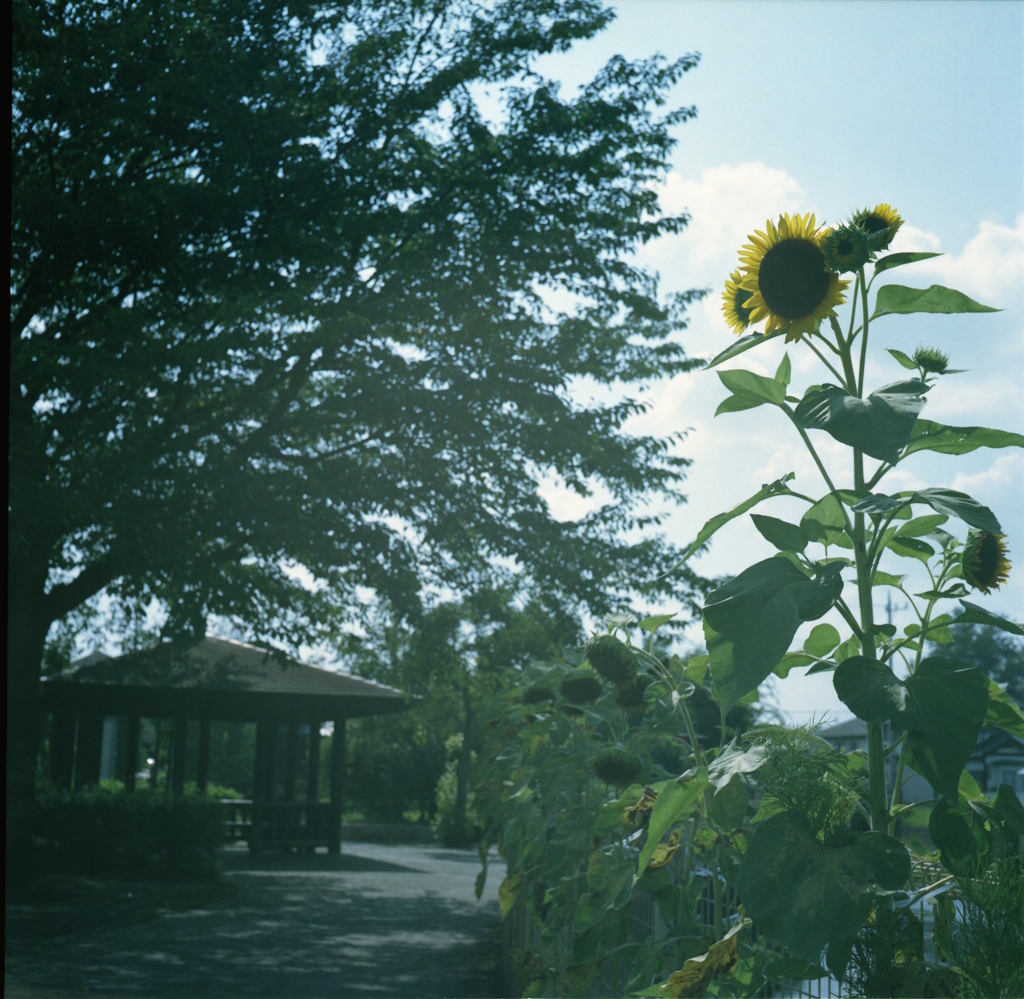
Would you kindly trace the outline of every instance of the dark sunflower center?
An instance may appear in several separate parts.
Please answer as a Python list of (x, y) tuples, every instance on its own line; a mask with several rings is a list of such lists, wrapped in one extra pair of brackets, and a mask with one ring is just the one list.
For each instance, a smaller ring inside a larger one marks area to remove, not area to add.
[(835, 244), (838, 255), (843, 258), (850, 257), (854, 255), (857, 249), (857, 245), (854, 239), (849, 234), (839, 234)]
[(889, 228), (889, 223), (883, 218), (874, 214), (864, 216), (857, 220), (858, 224), (870, 235), (871, 235)]
[(986, 534), (979, 545), (976, 558), (977, 570), (975, 576), (982, 585), (991, 585), (997, 578), (1001, 553), (998, 541), (994, 535)]
[(746, 326), (750, 320), (751, 310), (745, 307), (742, 303), (748, 300), (751, 294), (749, 290), (738, 288), (734, 295), (734, 308), (737, 316)]
[(776, 244), (767, 250), (761, 262), (758, 281), (759, 289), (767, 307), (777, 316), (793, 320), (813, 313), (825, 298), (829, 287), (829, 276), (825, 269), (825, 260), (822, 251), (812, 243), (803, 239), (789, 239)]

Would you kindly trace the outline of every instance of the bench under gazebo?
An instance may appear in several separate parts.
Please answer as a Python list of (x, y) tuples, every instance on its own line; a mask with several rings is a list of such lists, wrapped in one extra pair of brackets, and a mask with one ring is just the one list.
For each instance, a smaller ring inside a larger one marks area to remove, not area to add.
[[(115, 774), (129, 791), (135, 789), (142, 719), (169, 719), (172, 723), (169, 782), (172, 792), (184, 790), (190, 728), (199, 727), (195, 783), (204, 791), (209, 781), (211, 722), (255, 722), (256, 736), (252, 801), (235, 802), (234, 828), (256, 853), (265, 848), (326, 846), (331, 853), (340, 852), (345, 728), (346, 719), (402, 711), (410, 704), (398, 689), (297, 661), (278, 651), (208, 636), (202, 639), (166, 643), (115, 658), (96, 653), (78, 661), (64, 672), (44, 679), (42, 686), (43, 709), (53, 715), (50, 756), (52, 777), (59, 785), (81, 787), (99, 782), (112, 726), (126, 725)], [(328, 802), (318, 801), (321, 727), (333, 722)], [(301, 741), (306, 744), (305, 798), (296, 794)], [(280, 794), (275, 793), (275, 776), (284, 763)]]

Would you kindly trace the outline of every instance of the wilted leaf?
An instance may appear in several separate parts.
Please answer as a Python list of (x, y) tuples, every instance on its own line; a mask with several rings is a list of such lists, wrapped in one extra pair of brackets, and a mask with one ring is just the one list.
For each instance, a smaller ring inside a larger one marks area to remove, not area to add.
[(661, 994), (668, 999), (698, 999), (703, 996), (714, 975), (718, 973), (729, 974), (735, 967), (738, 961), (738, 934), (751, 924), (751, 920), (745, 919), (735, 923), (722, 940), (714, 943), (704, 955), (688, 959), (681, 970), (673, 973), (661, 988)]
[(706, 769), (698, 768), (685, 780), (668, 782), (660, 792), (650, 815), (647, 840), (638, 860), (638, 875), (643, 874), (661, 839), (671, 826), (689, 813), (697, 800), (708, 786), (708, 777)]
[(515, 904), (525, 878), (525, 871), (505, 877), (498, 889), (498, 899), (503, 919)]

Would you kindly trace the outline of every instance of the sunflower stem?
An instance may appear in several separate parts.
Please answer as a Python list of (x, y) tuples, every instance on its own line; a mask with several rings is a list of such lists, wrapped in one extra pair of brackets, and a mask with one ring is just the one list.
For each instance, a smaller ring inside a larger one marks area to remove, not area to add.
[(863, 335), (860, 348), (859, 377), (857, 391), (858, 396), (862, 397), (864, 384), (869, 328), (867, 286), (864, 279), (863, 267), (858, 271), (857, 287), (860, 289), (863, 313)]

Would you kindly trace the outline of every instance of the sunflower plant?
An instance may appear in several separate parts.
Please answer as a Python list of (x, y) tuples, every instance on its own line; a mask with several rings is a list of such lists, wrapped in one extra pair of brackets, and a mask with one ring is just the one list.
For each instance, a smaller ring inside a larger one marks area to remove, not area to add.
[[(981, 877), (988, 864), (1011, 857), (1019, 878), (1024, 809), (1009, 786), (988, 799), (964, 770), (984, 726), (1024, 736), (1024, 714), (999, 686), (968, 661), (927, 653), (928, 644), (952, 642), (952, 628), (979, 622), (1020, 636), (1024, 629), (966, 598), (998, 588), (1011, 572), (1008, 543), (995, 513), (975, 498), (944, 486), (887, 492), (885, 478), (923, 450), (961, 456), (978, 448), (1024, 447), (1024, 435), (994, 429), (943, 425), (922, 416), (929, 393), (954, 372), (947, 354), (924, 346), (912, 353), (887, 348), (896, 380), (869, 390), (865, 377), (869, 347), (897, 314), (997, 312), (947, 287), (914, 288), (890, 282), (874, 287), (879, 276), (938, 254), (887, 251), (903, 220), (889, 204), (879, 204), (834, 227), (818, 226), (813, 215), (783, 215), (749, 237), (722, 294), (725, 322), (740, 338), (708, 363), (729, 391), (715, 415), (769, 406), (780, 410), (811, 457), (820, 477), (820, 491), (798, 491), (790, 472), (706, 523), (680, 562), (686, 561), (726, 524), (749, 513), (757, 530), (777, 550), (710, 593), (702, 612), (710, 684), (723, 715), (774, 674), (784, 679), (797, 669), (831, 673), (838, 697), (867, 725), (867, 754), (848, 754), (849, 767), (866, 773), (865, 794), (853, 807), (831, 808), (829, 822), (817, 822), (807, 799), (785, 796), (757, 814), (734, 881), (747, 918), (796, 956), (871, 994), (926, 994), (928, 974), (911, 902), (958, 876)], [(895, 834), (898, 818), (921, 806), (933, 806), (928, 829), (947, 871), (937, 883), (911, 894), (911, 855)], [(822, 380), (795, 394), (789, 355), (783, 351), (773, 377), (722, 365), (753, 349), (768, 350), (777, 339), (816, 356)], [(874, 596), (878, 587), (895, 587), (907, 600), (915, 621), (902, 630), (875, 619)], [(686, 825), (699, 800), (683, 806), (653, 804), (652, 825), (667, 835)], [(800, 519), (782, 519), (752, 510), (780, 496), (802, 504)], [(913, 772), (927, 780), (935, 798), (905, 802), (903, 788)], [(823, 434), (848, 448), (845, 470), (822, 454)], [(840, 627), (820, 621), (799, 648), (792, 648), (799, 629), (830, 614)], [(671, 978), (659, 994), (696, 995), (671, 988)], [(678, 690), (665, 694), (686, 706)]]

